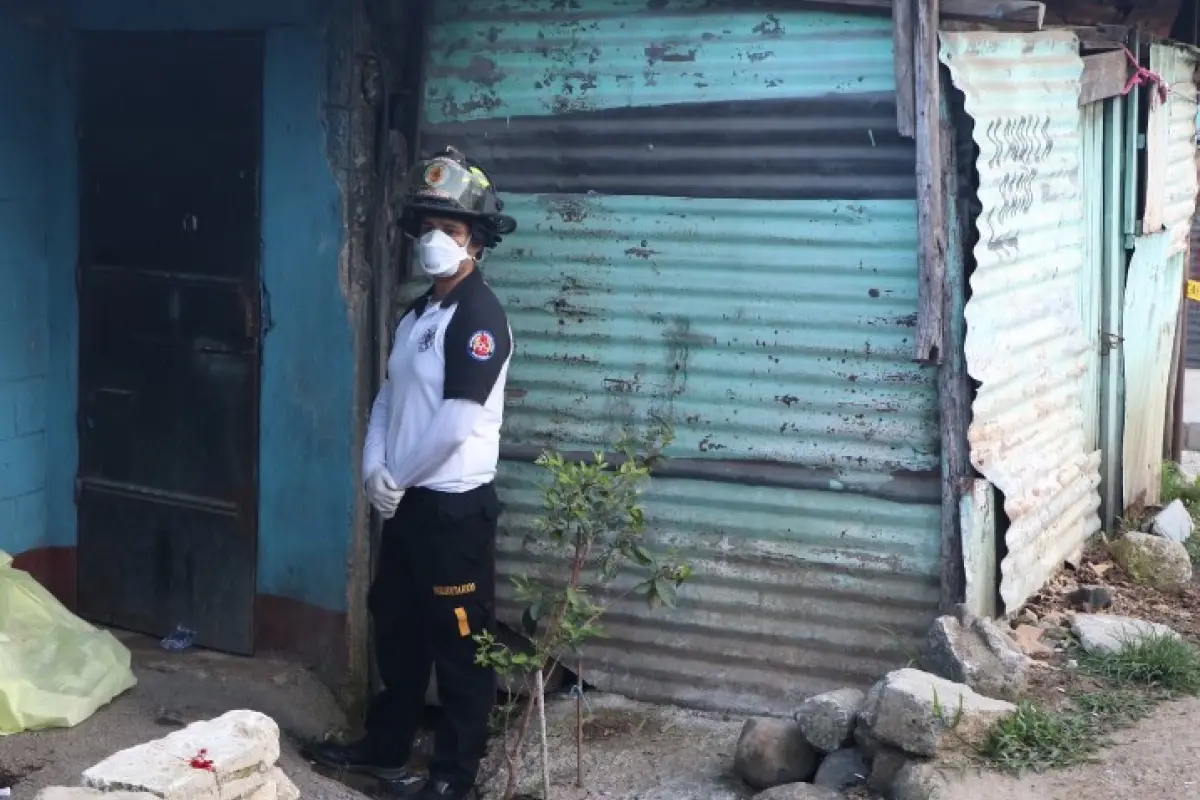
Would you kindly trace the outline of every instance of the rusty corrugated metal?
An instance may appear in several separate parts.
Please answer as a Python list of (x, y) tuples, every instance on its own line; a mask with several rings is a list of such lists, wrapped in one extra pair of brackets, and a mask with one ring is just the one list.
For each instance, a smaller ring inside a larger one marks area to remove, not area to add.
[(1077, 105), (1082, 66), (1075, 34), (1063, 30), (1024, 34), (985, 32), (941, 34), (941, 57), (965, 98), (965, 110), (973, 119), (978, 158), (980, 214), (971, 297), (966, 307), (968, 371), (979, 383), (969, 434), (974, 465), (1004, 493), (1004, 510), (1010, 522), (1005, 539), (1008, 551), (1001, 564), (1001, 596), (1008, 611), (1019, 607), (1063, 561), (1081, 549), (1086, 539), (1099, 529), (1099, 453), (1086, 446), (1082, 406), (1089, 351), (1082, 328), (1079, 297), (1084, 255), (1084, 204), (1080, 193), (1083, 117)]
[[(571, 3), (444, 0), (435, 4), (422, 142), (430, 149), (452, 141), (490, 168), (521, 227), (485, 265), (509, 312), (518, 349), (511, 369), (501, 486), (508, 509), (499, 546), (501, 572), (553, 574), (562, 561), (525, 540), (539, 506), (537, 469), (528, 462), (543, 446), (573, 450), (606, 445), (620, 429), (665, 413), (678, 428), (671, 461), (646, 498), (651, 540), (658, 547), (678, 546), (697, 570), (676, 611), (650, 613), (638, 603), (619, 600), (606, 624), (611, 637), (589, 649), (588, 678), (607, 690), (705, 708), (778, 713), (813, 691), (870, 681), (905, 660), (937, 611), (940, 506), (935, 373), (910, 362), (917, 288), (914, 150), (895, 131), (890, 20), (786, 9), (786, 4), (583, 0)], [(502, 612), (518, 610), (502, 588)]]

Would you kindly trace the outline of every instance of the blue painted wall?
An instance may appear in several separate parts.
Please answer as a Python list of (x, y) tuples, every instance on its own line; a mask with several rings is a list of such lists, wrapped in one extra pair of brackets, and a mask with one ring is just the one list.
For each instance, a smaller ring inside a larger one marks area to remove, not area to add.
[(264, 264), (274, 324), (266, 340), (263, 369), (260, 482), (261, 490), (259, 592), (279, 595), (333, 610), (346, 610), (347, 554), (354, 502), (353, 343), (339, 277), (339, 254), (342, 242), (340, 198), (327, 162), (319, 92), (325, 77), (325, 49), (321, 30), (307, 26), (271, 31), (267, 41), (265, 77), (265, 145), (262, 183)]
[(0, 19), (0, 108), (4, 109), (4, 122), (0, 129), (0, 549), (13, 554), (46, 545), (46, 409), (48, 366), (48, 308), (46, 193), (48, 106), (44, 81), (48, 60), (48, 37)]
[[(188, 4), (126, 0), (87, 0), (74, 8), (74, 29), (174, 30), (266, 29), (262, 195), (263, 276), (271, 296), (273, 326), (264, 344), (261, 424), (259, 590), (336, 611), (346, 610), (348, 548), (355, 495), (352, 337), (339, 278), (339, 254), (342, 243), (340, 197), (327, 156), (322, 116), (327, 62), (325, 21), (315, 2), (282, 0)], [(0, 27), (0, 107), (5, 109), (4, 133), (0, 135), (0, 546), (18, 551), (49, 544), (73, 545), (77, 541), (73, 483), (77, 462), (77, 309), (74, 279), (78, 237), (72, 36), (34, 36)], [(30, 114), (11, 114), (25, 104), (30, 104)], [(24, 172), (8, 170), (10, 160)]]

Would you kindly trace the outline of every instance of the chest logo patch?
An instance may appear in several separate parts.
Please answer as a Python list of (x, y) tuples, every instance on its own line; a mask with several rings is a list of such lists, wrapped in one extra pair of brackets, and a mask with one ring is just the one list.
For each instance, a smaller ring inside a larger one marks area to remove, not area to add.
[(486, 361), (492, 358), (495, 353), (496, 347), (495, 337), (489, 331), (481, 330), (473, 334), (468, 343), (468, 350), (471, 357), (478, 361)]
[(418, 352), (424, 353), (430, 349), (436, 341), (437, 327), (433, 326), (422, 332), (418, 340)]

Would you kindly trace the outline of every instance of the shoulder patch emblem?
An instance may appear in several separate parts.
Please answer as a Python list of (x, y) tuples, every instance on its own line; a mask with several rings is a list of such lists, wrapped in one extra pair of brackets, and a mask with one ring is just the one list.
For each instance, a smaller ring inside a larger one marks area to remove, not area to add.
[(486, 361), (492, 358), (495, 353), (496, 347), (495, 338), (491, 332), (484, 330), (479, 330), (470, 337), (468, 344), (468, 350), (471, 357), (478, 361)]

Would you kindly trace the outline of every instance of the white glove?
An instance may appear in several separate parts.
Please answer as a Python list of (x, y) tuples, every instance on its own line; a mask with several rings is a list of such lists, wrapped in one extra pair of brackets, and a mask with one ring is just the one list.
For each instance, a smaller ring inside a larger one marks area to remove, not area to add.
[(395, 513), (400, 502), (405, 492), (398, 487), (386, 468), (380, 468), (369, 477), (366, 483), (366, 491), (370, 504), (386, 519), (390, 519)]

